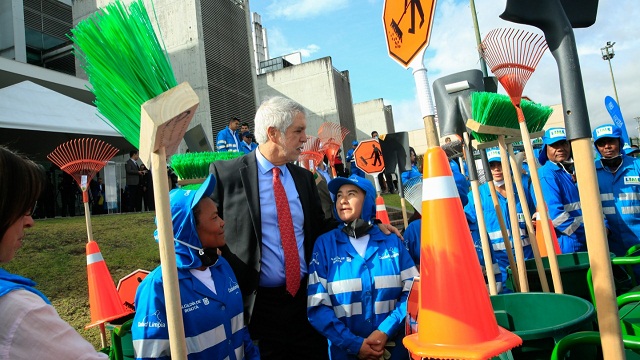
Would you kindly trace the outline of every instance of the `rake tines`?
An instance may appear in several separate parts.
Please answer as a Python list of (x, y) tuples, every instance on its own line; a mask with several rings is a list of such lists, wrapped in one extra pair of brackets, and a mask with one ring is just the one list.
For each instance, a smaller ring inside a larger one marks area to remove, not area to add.
[(298, 158), (298, 162), (304, 167), (313, 172), (315, 172), (316, 165), (321, 162), (323, 158), (323, 154), (320, 149), (320, 139), (314, 136), (307, 136), (307, 142), (303, 146), (301, 153)]
[(489, 32), (480, 46), (480, 53), (509, 95), (514, 105), (518, 106), (520, 103), (524, 87), (534, 71), (542, 56), (548, 47), (546, 41), (542, 35), (520, 30), (503, 28), (499, 29), (495, 29)]
[[(87, 138), (71, 140), (60, 145), (47, 156), (50, 161), (55, 164), (68, 174), (72, 176), (85, 193), (86, 187), (98, 171), (102, 169), (110, 159), (118, 153), (118, 149), (100, 140)], [(83, 202), (88, 201), (83, 194)], [(86, 175), (86, 179), (83, 181), (82, 177)]]
[(328, 122), (324, 122), (320, 127), (318, 131), (318, 137), (320, 140), (320, 150), (324, 152), (328, 159), (330, 165), (333, 169), (333, 174), (335, 177), (336, 174), (334, 166), (335, 157), (339, 150), (344, 139), (349, 132), (349, 130), (336, 123)]
[(411, 204), (415, 211), (422, 213), (422, 189), (423, 179), (419, 176), (411, 178), (403, 185), (404, 195), (405, 199)]

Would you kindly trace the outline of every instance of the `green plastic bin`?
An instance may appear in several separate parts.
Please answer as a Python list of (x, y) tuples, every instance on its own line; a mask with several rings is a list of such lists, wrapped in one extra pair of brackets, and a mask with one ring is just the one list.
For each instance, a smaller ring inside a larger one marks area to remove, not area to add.
[[(491, 296), (492, 305), (499, 325), (521, 337), (524, 345), (511, 350), (515, 359), (549, 359), (557, 341), (569, 334), (579, 331), (593, 330), (596, 316), (594, 308), (590, 302), (575, 296), (551, 293), (514, 293)], [(597, 347), (588, 345), (572, 351), (570, 359), (588, 360), (597, 358)]]
[[(579, 252), (575, 253), (557, 255), (557, 259), (561, 277), (564, 293), (569, 295), (573, 295), (589, 301), (591, 300), (586, 274), (590, 266), (588, 252)], [(525, 260), (525, 264), (527, 271), (527, 276), (530, 292), (542, 292), (542, 288), (534, 259)], [(549, 266), (549, 262), (547, 257), (543, 257), (542, 260), (550, 290), (554, 292), (553, 280)], [(513, 275), (509, 266), (507, 268), (507, 280), (506, 287), (514, 292), (515, 290), (513, 283)], [(610, 253), (611, 258), (615, 258), (615, 254)]]

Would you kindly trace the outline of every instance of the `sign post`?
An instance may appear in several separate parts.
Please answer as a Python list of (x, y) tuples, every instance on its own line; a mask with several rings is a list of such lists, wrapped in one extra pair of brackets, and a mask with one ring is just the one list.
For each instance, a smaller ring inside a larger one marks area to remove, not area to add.
[[(435, 113), (427, 76), (427, 70), (424, 66), (423, 61), (424, 53), (429, 42), (430, 33), (436, 6), (436, 0), (410, 0), (406, 1), (392, 0), (386, 0), (384, 5), (383, 20), (389, 55), (402, 66), (406, 68), (412, 68), (418, 94), (419, 102), (424, 123), (428, 147), (439, 146), (438, 134), (435, 125)], [(419, 18), (416, 18), (416, 11)]]

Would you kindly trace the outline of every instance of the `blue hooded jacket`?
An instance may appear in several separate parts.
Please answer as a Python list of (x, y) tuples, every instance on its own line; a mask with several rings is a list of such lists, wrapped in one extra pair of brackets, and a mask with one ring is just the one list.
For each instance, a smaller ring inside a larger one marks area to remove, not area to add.
[[(192, 271), (203, 266), (200, 253), (204, 252), (197, 232), (193, 210), (201, 199), (212, 194), (215, 184), (215, 179), (211, 174), (198, 190), (173, 189), (170, 194), (170, 202), (172, 217), (181, 306), (189, 360), (220, 359), (259, 359), (258, 349), (253, 345), (244, 321), (242, 296), (235, 276), (229, 264), (221, 257), (214, 259), (215, 263), (202, 271), (210, 272), (216, 292), (213, 291), (193, 275)], [(135, 301), (136, 313), (131, 331), (136, 359), (170, 359), (170, 354), (166, 307), (161, 267), (159, 266), (146, 277), (138, 288)]]
[[(309, 268), (309, 278), (307, 308), (309, 320), (312, 326), (329, 339), (331, 359), (355, 359), (365, 338), (377, 329), (388, 335), (390, 341), (394, 339), (397, 345), (393, 348), (391, 358), (406, 356), (406, 351), (401, 341), (404, 334), (401, 330), (406, 316), (406, 301), (413, 277), (417, 275), (417, 271), (409, 254), (401, 240), (395, 234), (385, 235), (375, 226), (371, 227), (366, 234), (359, 237), (370, 236), (363, 257), (359, 254), (351, 243), (350, 237), (342, 230), (346, 224), (342, 223), (339, 227), (319, 237), (315, 244)], [(370, 222), (376, 214), (375, 189), (369, 180), (355, 176), (347, 178), (336, 178), (329, 183), (329, 189), (334, 195), (343, 184), (352, 184), (365, 191), (361, 220)]]

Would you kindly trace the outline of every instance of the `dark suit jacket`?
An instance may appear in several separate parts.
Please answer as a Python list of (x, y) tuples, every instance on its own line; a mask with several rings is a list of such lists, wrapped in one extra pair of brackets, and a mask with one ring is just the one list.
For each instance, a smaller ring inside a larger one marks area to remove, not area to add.
[[(245, 299), (245, 307), (248, 316), (251, 313), (256, 290), (258, 286), (260, 266), (262, 233), (258, 183), (258, 170), (255, 151), (235, 159), (211, 163), (210, 170), (217, 180), (212, 198), (218, 205), (219, 215), (225, 220), (225, 237), (227, 245), (221, 249), (223, 255), (230, 264), (237, 278)], [(331, 219), (325, 220), (318, 193), (312, 173), (301, 167), (291, 164), (286, 165), (294, 180), (304, 214), (304, 245), (306, 262), (309, 262), (316, 238), (321, 234), (337, 226), (337, 222)], [(261, 191), (274, 191), (270, 188)], [(264, 214), (268, 216), (275, 216), (275, 214)]]
[(125, 163), (126, 177), (126, 185), (139, 185), (140, 181), (140, 174), (138, 173), (139, 169), (131, 158)]

